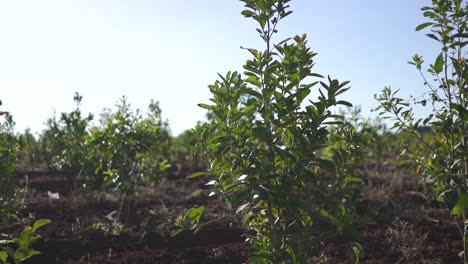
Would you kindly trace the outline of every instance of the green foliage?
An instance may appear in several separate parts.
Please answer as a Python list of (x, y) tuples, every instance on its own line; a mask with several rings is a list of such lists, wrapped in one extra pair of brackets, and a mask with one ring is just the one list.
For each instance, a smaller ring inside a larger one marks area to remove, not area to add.
[(88, 127), (93, 118), (93, 114), (83, 117), (80, 108), (82, 96), (75, 92), (74, 100), (76, 103), (76, 109), (69, 113), (61, 113), (59, 120), (54, 117), (47, 120), (47, 127), (42, 136), (42, 140), (47, 149), (48, 155), (50, 155), (53, 167), (65, 173), (68, 177), (70, 184), (76, 189), (76, 178), (81, 176), (83, 173), (87, 173), (92, 166), (92, 160), (87, 159), (89, 150), (87, 149)]
[[(441, 51), (433, 63), (426, 69), (432, 79), (427, 78), (423, 68), (424, 61), (421, 56), (415, 55), (410, 63), (415, 66), (423, 78), (427, 91), (425, 98), (411, 102), (397, 96), (398, 91), (394, 91), (389, 87), (385, 88), (382, 93), (377, 99), (381, 103), (378, 108), (385, 117), (394, 121), (394, 127), (400, 131), (412, 134), (418, 139), (418, 143), (411, 148), (405, 148), (406, 156), (418, 165), (427, 185), (451, 208), (455, 216), (463, 217), (464, 227), (459, 230), (464, 230), (464, 262), (468, 264), (468, 225), (466, 195), (468, 191), (468, 96), (468, 70), (465, 46), (468, 42), (467, 23), (468, 5), (466, 1), (458, 0), (433, 0), (431, 6), (422, 8), (424, 16), (431, 21), (420, 25), (415, 30), (430, 28), (430, 32), (426, 35), (440, 44)], [(432, 108), (432, 113), (422, 118), (416, 118), (412, 109), (414, 104)], [(430, 126), (431, 133), (421, 133), (421, 126)]]
[(0, 251), (0, 262), (4, 264), (10, 263), (8, 259), (14, 260), (11, 262), (17, 264), (22, 263), (28, 259), (36, 255), (40, 254), (40, 252), (32, 248), (33, 244), (42, 238), (43, 236), (37, 235), (37, 231), (44, 226), (52, 222), (48, 219), (40, 219), (35, 222), (31, 228), (31, 226), (27, 226), (18, 238), (14, 238), (13, 240), (5, 241), (0, 241), (0, 245), (16, 244), (16, 250), (9, 246), (4, 247), (4, 251)]
[(90, 144), (92, 149), (89, 153), (89, 159), (93, 160), (97, 160), (99, 164), (96, 169), (96, 173), (102, 172), (105, 175), (104, 182), (111, 186), (121, 194), (122, 202), (119, 219), (125, 224), (130, 223), (133, 212), (133, 197), (136, 191), (136, 188), (146, 181), (153, 183), (158, 183), (163, 172), (167, 170), (170, 166), (168, 162), (160, 155), (162, 151), (159, 142), (166, 135), (161, 133), (161, 127), (163, 123), (160, 117), (160, 110), (158, 105), (152, 102), (150, 105), (150, 112), (145, 119), (138, 111), (133, 111), (130, 106), (125, 97), (123, 97), (117, 106), (117, 111), (108, 117), (103, 128), (93, 128), (91, 132)]
[(16, 153), (17, 149), (14, 136), (12, 132), (14, 123), (11, 115), (7, 112), (0, 112), (0, 123), (0, 225), (6, 223), (16, 218), (16, 211), (21, 204), (21, 200), (19, 196), (19, 192), (14, 181), (14, 178), (16, 174), (16, 161), (17, 163)]
[(43, 146), (41, 140), (36, 139), (28, 127), (24, 132), (16, 135), (16, 139), (18, 146), (17, 158), (18, 158), (19, 167), (18, 169), (23, 171), (32, 170), (34, 166), (36, 166), (45, 162), (45, 158), (43, 150)]
[(196, 233), (200, 228), (201, 227), (200, 222), (205, 210), (205, 206), (201, 206), (196, 208), (191, 208), (188, 210), (186, 212), (183, 216), (179, 216), (176, 220), (176, 226), (180, 227), (176, 231), (172, 233), (172, 237), (177, 235), (183, 231), (187, 230), (192, 230)]
[[(246, 8), (241, 14), (258, 22), (257, 31), (267, 47), (262, 51), (251, 48), (244, 48), (254, 57), (244, 65), (245, 78), (236, 72), (229, 72), (209, 87), (212, 94), (211, 104), (199, 104), (203, 108), (210, 111), (211, 122), (198, 125), (194, 131), (198, 150), (210, 166), (206, 174), (210, 181), (206, 184), (214, 187), (214, 194), (219, 195), (225, 200), (251, 244), (256, 254), (249, 260), (255, 263), (308, 263), (316, 253), (314, 248), (315, 243), (325, 240), (353, 241), (355, 233), (352, 225), (351, 210), (344, 199), (361, 180), (342, 169), (336, 161), (323, 159), (318, 153), (329, 145), (328, 125), (341, 122), (331, 112), (331, 108), (337, 105), (351, 106), (348, 102), (336, 98), (347, 90), (348, 82), (342, 82), (328, 77), (327, 82), (317, 81), (310, 82), (310, 78), (324, 78), (312, 70), (316, 53), (308, 48), (305, 34), (273, 44), (272, 39), (279, 21), (292, 13), (288, 9), (288, 0), (243, 0)], [(313, 87), (321, 94), (316, 101), (305, 102)], [(350, 243), (350, 256), (357, 261), (360, 247)], [(192, 224), (197, 224), (200, 220), (198, 211)], [(320, 170), (328, 171), (329, 176), (320, 175)], [(200, 172), (191, 177), (204, 176)], [(338, 182), (343, 184), (335, 189)]]
[(207, 166), (201, 158), (197, 154), (194, 147), (195, 143), (195, 139), (191, 130), (187, 130), (182, 133), (176, 137), (170, 138), (170, 146), (168, 154), (169, 159), (171, 164), (174, 166), (175, 172), (178, 175), (185, 173), (187, 171), (191, 172), (206, 168)]
[[(338, 162), (341, 160), (345, 160), (348, 164), (342, 164), (341, 168), (347, 170), (354, 168), (352, 174), (356, 173), (362, 175), (367, 174), (367, 171), (377, 171), (381, 172), (383, 165), (391, 163), (397, 165), (397, 159), (401, 151), (397, 139), (406, 136), (394, 133), (388, 130), (386, 126), (380, 118), (372, 119), (363, 117), (360, 106), (359, 107), (349, 108), (345, 111), (340, 111), (340, 116), (341, 124), (331, 127), (330, 132), (329, 140), (332, 144), (324, 151), (325, 157), (331, 157)], [(343, 159), (342, 156), (347, 157)]]
[(377, 141), (379, 137), (378, 132), (378, 127), (372, 124), (368, 121), (364, 121), (360, 116), (361, 109), (358, 107), (348, 109), (350, 115), (341, 111), (339, 119), (341, 123), (330, 128), (329, 137), (330, 145), (324, 151), (324, 156), (331, 160), (334, 165), (329, 169), (335, 177), (333, 182), (330, 187), (331, 191), (339, 194), (345, 203), (347, 208), (352, 209), (358, 201), (360, 190), (358, 187), (362, 184), (362, 179), (366, 172), (363, 168), (370, 158), (374, 156)]

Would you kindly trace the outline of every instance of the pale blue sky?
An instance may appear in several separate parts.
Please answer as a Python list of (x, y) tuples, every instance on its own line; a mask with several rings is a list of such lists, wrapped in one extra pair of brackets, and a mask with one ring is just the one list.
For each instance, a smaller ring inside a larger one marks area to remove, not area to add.
[[(239, 46), (262, 48), (253, 23), (239, 14), (243, 9), (242, 2), (235, 0), (173, 0), (169, 1), (153, 0), (16, 0), (0, 2), (0, 98), (3, 102), (2, 110), (8, 110), (14, 115), (17, 132), (29, 127), (34, 131), (41, 131), (47, 118), (55, 112), (71, 111), (74, 107), (73, 95), (76, 91), (83, 95), (83, 111), (99, 114), (104, 107), (113, 107), (120, 96), (126, 95), (133, 106), (146, 110), (151, 98), (160, 101), (164, 117), (168, 119), (174, 135), (194, 126), (197, 121), (205, 118), (205, 112), (196, 105), (201, 102), (208, 102), (210, 95), (207, 86), (216, 80), (217, 72), (224, 73), (229, 70), (242, 71), (242, 66), (249, 54)], [(388, 85), (401, 89), (404, 95), (421, 93), (423, 86), (416, 70), (406, 62), (416, 53), (433, 58), (438, 46), (413, 28), (425, 21), (419, 9), (429, 4), (430, 0), (326, 0), (292, 0), (291, 6), (294, 13), (281, 23), (279, 38), (308, 33), (310, 47), (317, 53), (315, 71), (323, 75), (329, 74), (334, 78), (351, 81), (352, 89), (343, 97), (356, 105), (362, 105), (365, 114), (370, 114), (369, 110), (377, 105), (372, 96)]]

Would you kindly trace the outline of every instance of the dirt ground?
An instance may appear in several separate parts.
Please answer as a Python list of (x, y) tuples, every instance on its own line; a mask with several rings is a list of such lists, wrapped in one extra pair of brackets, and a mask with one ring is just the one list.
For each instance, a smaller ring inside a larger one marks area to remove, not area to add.
[[(29, 184), (25, 207), (21, 211), (19, 217), (26, 223), (31, 223), (34, 219), (49, 218), (53, 222), (39, 232), (45, 237), (34, 246), (43, 253), (26, 262), (55, 264), (66, 263), (245, 263), (252, 252), (239, 229), (230, 228), (230, 217), (220, 202), (214, 198), (206, 196), (209, 192), (201, 182), (187, 180), (180, 176), (168, 176), (158, 188), (148, 187), (139, 190), (137, 202), (137, 215), (135, 223), (127, 227), (112, 225), (119, 204), (118, 197), (110, 191), (89, 193), (78, 192), (74, 194), (67, 188), (65, 178), (57, 173), (44, 172), (29, 173)], [(413, 177), (388, 176), (386, 177), (370, 177), (363, 191), (359, 212), (369, 220), (359, 227), (362, 237), (361, 241), (364, 248), (361, 258), (361, 263), (385, 264), (389, 263), (462, 263), (458, 255), (462, 248), (462, 240), (455, 221), (451, 217), (445, 205), (423, 195), (422, 188)], [(195, 235), (188, 231), (173, 237), (169, 235), (175, 230), (174, 219), (186, 209), (207, 204), (208, 211), (207, 218), (208, 224)], [(317, 263), (351, 263), (338, 246), (326, 245), (321, 249), (322, 255), (317, 259)], [(0, 228), (0, 234), (18, 234), (22, 228), (21, 223)], [(59, 193), (59, 198), (51, 196), (47, 192)]]

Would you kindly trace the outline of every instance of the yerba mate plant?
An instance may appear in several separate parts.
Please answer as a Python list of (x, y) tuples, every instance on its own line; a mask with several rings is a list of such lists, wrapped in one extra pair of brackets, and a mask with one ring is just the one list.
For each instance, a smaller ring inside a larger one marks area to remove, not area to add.
[(150, 112), (147, 118), (144, 118), (139, 111), (133, 111), (130, 105), (124, 96), (117, 105), (117, 111), (110, 115), (102, 129), (96, 128), (92, 128), (90, 143), (93, 150), (88, 157), (93, 160), (98, 160), (99, 165), (96, 169), (97, 173), (101, 172), (105, 175), (104, 182), (111, 186), (120, 193), (121, 202), (118, 219), (124, 224), (128, 224), (132, 223), (134, 219), (135, 209), (134, 205), (136, 192), (137, 187), (145, 182), (156, 183), (160, 180), (160, 175), (170, 167), (166, 159), (163, 159), (157, 152), (161, 138), (161, 133), (160, 129), (162, 124), (160, 117), (160, 110), (156, 103), (150, 104)]
[[(321, 158), (318, 152), (328, 146), (328, 125), (338, 122), (330, 107), (338, 105), (352, 106), (347, 102), (336, 98), (349, 89), (348, 84), (328, 77), (326, 82), (312, 80), (324, 77), (312, 71), (316, 54), (307, 47), (306, 35), (296, 36), (276, 43), (272, 41), (280, 21), (292, 13), (288, 8), (288, 0), (242, 0), (246, 8), (242, 13), (246, 17), (255, 20), (259, 26), (257, 30), (265, 44), (264, 50), (245, 48), (253, 57), (244, 64), (244, 76), (237, 72), (229, 72), (209, 87), (212, 94), (211, 104), (200, 104), (201, 107), (210, 111), (212, 118), (211, 122), (197, 126), (193, 133), (198, 140), (197, 147), (209, 166), (207, 173), (195, 173), (190, 178), (206, 175), (210, 180), (207, 184), (213, 186), (213, 195), (219, 195), (225, 200), (254, 250), (255, 255), (249, 260), (253, 263), (308, 263), (318, 253), (316, 245), (320, 242), (331, 239), (352, 242), (354, 232), (349, 210), (343, 196), (348, 193), (348, 188), (354, 188), (354, 184), (342, 185), (343, 189), (329, 187), (337, 181), (335, 162)], [(191, 209), (187, 214), (192, 229), (200, 220), (204, 207)], [(349, 243), (351, 257), (358, 262), (359, 243)], [(321, 94), (316, 100), (306, 100), (313, 88)], [(339, 178), (345, 181), (349, 175)], [(324, 170), (330, 173), (320, 173)]]
[[(430, 21), (416, 27), (417, 32), (429, 27), (431, 32), (426, 35), (440, 44), (441, 51), (433, 63), (427, 69), (428, 74), (423, 71), (423, 58), (416, 54), (410, 63), (416, 67), (422, 77), (427, 90), (424, 97), (412, 102), (397, 97), (397, 93), (386, 87), (377, 99), (380, 103), (381, 114), (394, 121), (394, 128), (404, 132), (414, 134), (420, 142), (413, 148), (404, 148), (405, 156), (416, 163), (425, 180), (425, 184), (438, 195), (440, 200), (445, 202), (454, 216), (462, 218), (464, 224), (459, 229), (464, 242), (464, 264), (468, 263), (468, 114), (468, 65), (466, 45), (468, 41), (467, 23), (468, 19), (468, 2), (461, 0), (433, 0), (431, 6), (422, 8), (423, 13)], [(428, 116), (421, 118), (416, 118), (412, 108), (415, 103), (427, 107), (431, 107), (432, 111)], [(419, 129), (422, 125), (431, 127), (430, 135), (421, 133)]]
[(68, 183), (75, 191), (77, 187), (77, 179), (87, 173), (92, 173), (92, 160), (88, 160), (87, 140), (89, 136), (89, 125), (93, 118), (93, 114), (89, 114), (83, 117), (80, 107), (82, 101), (82, 97), (79, 93), (75, 93), (73, 99), (76, 104), (76, 109), (69, 113), (62, 112), (59, 118), (54, 117), (47, 120), (47, 127), (42, 136), (43, 143), (51, 159), (52, 166), (56, 169), (62, 172), (67, 176)]

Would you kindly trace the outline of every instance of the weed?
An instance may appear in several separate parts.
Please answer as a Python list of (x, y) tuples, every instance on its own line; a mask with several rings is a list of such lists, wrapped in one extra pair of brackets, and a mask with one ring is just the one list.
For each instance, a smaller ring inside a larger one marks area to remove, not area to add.
[(404, 221), (400, 221), (398, 218), (392, 222), (392, 226), (388, 228), (386, 232), (387, 240), (391, 247), (391, 249), (398, 253), (401, 257), (399, 262), (403, 261), (408, 262), (421, 261), (421, 253), (424, 247), (425, 240), (427, 239), (427, 234), (422, 234), (416, 230), (414, 226)]

